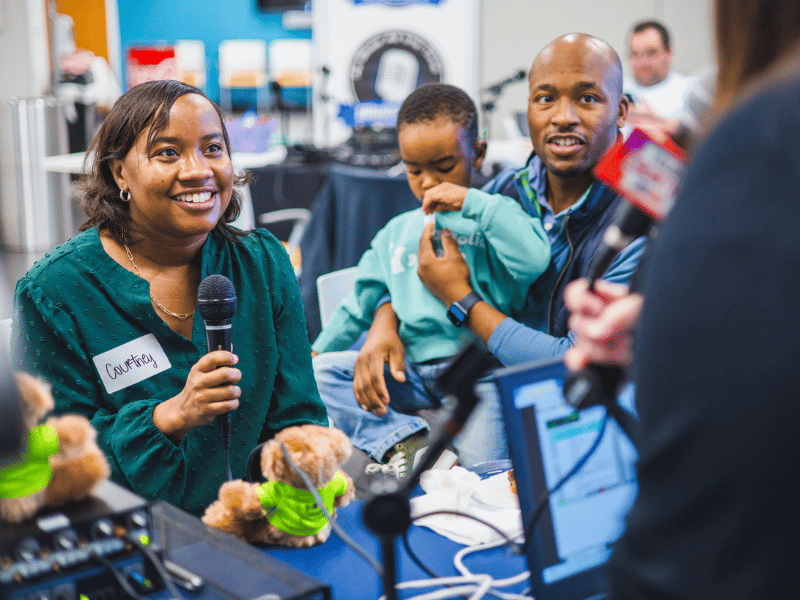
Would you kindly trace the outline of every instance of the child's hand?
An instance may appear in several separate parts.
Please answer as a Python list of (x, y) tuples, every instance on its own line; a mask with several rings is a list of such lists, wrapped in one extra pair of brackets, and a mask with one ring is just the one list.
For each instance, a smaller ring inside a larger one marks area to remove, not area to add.
[(443, 182), (425, 191), (422, 201), (422, 209), (424, 213), (431, 214), (434, 212), (457, 211), (461, 210), (467, 193), (470, 189), (448, 182)]

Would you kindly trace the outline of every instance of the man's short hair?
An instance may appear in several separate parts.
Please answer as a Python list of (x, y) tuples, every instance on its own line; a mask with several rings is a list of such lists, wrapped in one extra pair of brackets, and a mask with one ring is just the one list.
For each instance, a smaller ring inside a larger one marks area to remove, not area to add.
[(662, 40), (663, 46), (665, 50), (670, 50), (670, 35), (666, 27), (660, 22), (653, 20), (644, 21), (637, 24), (633, 27), (631, 35), (638, 34), (650, 29), (654, 29), (658, 31)]
[(398, 112), (397, 123), (398, 130), (402, 124), (412, 124), (435, 120), (440, 117), (445, 117), (462, 126), (467, 134), (469, 143), (474, 144), (478, 138), (478, 116), (475, 104), (468, 94), (456, 86), (440, 83), (430, 83), (422, 86), (413, 91), (403, 102)]

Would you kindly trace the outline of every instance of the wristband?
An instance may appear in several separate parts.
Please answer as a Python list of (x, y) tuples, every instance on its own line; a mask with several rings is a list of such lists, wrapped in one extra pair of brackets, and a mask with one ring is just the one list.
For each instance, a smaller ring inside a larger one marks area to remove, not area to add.
[(474, 291), (458, 301), (453, 303), (449, 308), (447, 312), (448, 319), (457, 327), (461, 327), (466, 321), (470, 311), (476, 303), (483, 299)]

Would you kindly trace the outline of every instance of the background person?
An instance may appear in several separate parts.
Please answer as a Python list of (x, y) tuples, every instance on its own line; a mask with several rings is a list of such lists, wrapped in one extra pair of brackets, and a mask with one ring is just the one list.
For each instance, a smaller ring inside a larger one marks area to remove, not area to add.
[[(471, 289), (460, 299), (464, 307), (479, 300), (515, 315), (524, 308), (529, 285), (549, 266), (549, 246), (539, 215), (529, 215), (513, 199), (469, 189), (474, 171), (480, 168), (487, 145), (478, 139), (477, 109), (465, 91), (447, 84), (429, 84), (416, 89), (405, 99), (398, 112), (397, 125), (400, 152), (411, 188), (423, 206), (395, 217), (375, 237), (360, 261), (354, 290), (336, 310), (311, 348), (321, 354), (314, 358), (314, 370), (321, 397), (336, 425), (351, 437), (352, 442), (388, 468), (384, 470), (404, 478), (412, 468), (416, 452), (425, 445), (429, 424), (413, 411), (440, 407), (441, 399), (435, 388), (436, 379), (454, 356), (474, 335), (454, 324), (436, 298), (422, 284), (417, 274), (417, 251), (427, 215), (435, 216), (436, 226), (451, 233), (450, 241), (469, 266)], [(397, 332), (408, 359), (407, 379), (393, 384), (393, 403), (360, 403), (353, 392), (353, 373), (358, 351), (345, 351), (369, 326), (377, 305), (388, 292), (394, 300), (393, 308), (398, 320)], [(462, 437), (454, 444), (461, 464), (470, 465), (497, 451), (482, 442)]]
[[(300, 423), (327, 424), (326, 413), (315, 388), (297, 281), (284, 248), (270, 233), (260, 229), (245, 234), (226, 225), (238, 216), (241, 201), (235, 190), (228, 137), (219, 108), (194, 87), (170, 80), (139, 84), (117, 101), (91, 145), (94, 161), (81, 200), (89, 217), (81, 233), (39, 261), (16, 286), (13, 347), (18, 368), (40, 376), (52, 384), (57, 413), (70, 412), (86, 415), (98, 432), (98, 443), (109, 458), (113, 479), (147, 499), (160, 498), (197, 513), (215, 499), (226, 472), (219, 434), (214, 423), (216, 415), (232, 411), (231, 466), (235, 477), (242, 477), (249, 451), (281, 429)], [(221, 274), (231, 279), (239, 299), (231, 334), (236, 355), (223, 351), (207, 352), (204, 323), (195, 310), (199, 282), (210, 274)]]
[[(796, 594), (797, 537), (800, 532), (798, 468), (800, 457), (795, 439), (800, 423), (795, 372), (800, 356), (800, 322), (795, 315), (800, 283), (800, 205), (798, 199), (800, 152), (796, 143), (800, 122), (800, 5), (790, 0), (717, 0), (715, 6), (719, 75), (713, 128), (699, 147), (688, 170), (675, 206), (661, 230), (646, 267), (643, 304), (636, 334), (633, 370), (642, 432), (638, 466), (639, 492), (610, 562), (610, 598), (784, 598)], [(582, 312), (582, 337), (592, 338), (587, 325), (616, 321), (625, 333), (636, 320), (634, 312), (618, 311), (625, 294), (604, 297), (589, 310), (582, 283), (568, 290), (569, 303)]]
[(690, 90), (695, 78), (672, 71), (673, 49), (669, 32), (663, 24), (657, 21), (651, 20), (637, 23), (633, 28), (628, 41), (630, 67), (634, 78), (625, 78), (623, 85), (624, 91), (632, 97), (633, 103), (629, 110), (628, 123), (631, 128), (652, 129), (661, 130), (669, 134), (676, 133), (684, 113)]

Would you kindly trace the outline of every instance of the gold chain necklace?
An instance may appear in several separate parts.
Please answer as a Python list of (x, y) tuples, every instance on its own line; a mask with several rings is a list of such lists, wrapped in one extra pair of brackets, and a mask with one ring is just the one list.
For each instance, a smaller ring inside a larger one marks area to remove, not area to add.
[[(166, 308), (156, 299), (151, 290), (149, 296), (149, 297), (156, 306), (162, 311), (168, 315), (181, 320), (186, 320), (193, 317), (195, 313), (182, 314), (174, 313)], [(134, 272), (137, 276), (142, 277), (138, 268), (134, 261), (133, 256), (126, 242), (123, 242), (127, 255), (133, 267)]]

